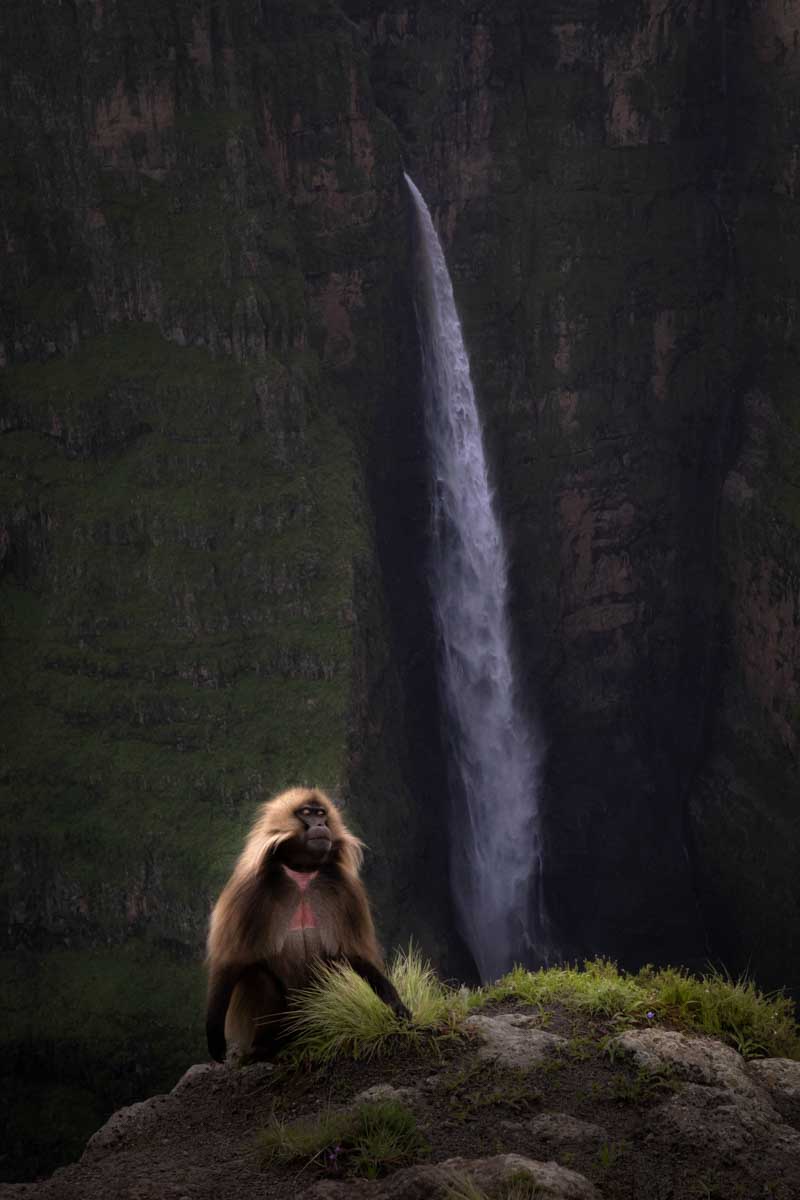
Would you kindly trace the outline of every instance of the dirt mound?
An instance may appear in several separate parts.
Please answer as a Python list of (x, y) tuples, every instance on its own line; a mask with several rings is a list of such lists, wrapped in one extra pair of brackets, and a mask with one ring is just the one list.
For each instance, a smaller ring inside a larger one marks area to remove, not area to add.
[[(454, 1195), (453, 1187), (472, 1183), (474, 1196), (503, 1197), (514, 1179), (528, 1178), (531, 1195), (568, 1200), (637, 1200), (644, 1195), (684, 1200), (770, 1195), (774, 1200), (795, 1200), (800, 1193), (800, 1103), (796, 1086), (799, 1064), (777, 1058), (751, 1062), (714, 1040), (654, 1029), (619, 1035), (609, 1024), (561, 1011), (551, 1015), (545, 1032), (533, 1012), (508, 1005), (473, 1026), (467, 1036), (434, 1043), (423, 1053), (402, 1053), (379, 1061), (338, 1063), (310, 1072), (265, 1063), (244, 1068), (204, 1064), (191, 1067), (170, 1094), (156, 1097), (117, 1112), (90, 1140), (79, 1162), (40, 1182), (0, 1187), (2, 1200), (235, 1200), (247, 1197), (383, 1198), (393, 1200)], [(290, 1130), (298, 1119), (313, 1122), (354, 1106), (389, 1102), (411, 1111), (420, 1135), (418, 1160), (394, 1170), (392, 1161), (372, 1163), (369, 1179), (354, 1176), (355, 1158), (339, 1146), (264, 1164), (257, 1147), (258, 1132), (277, 1121)], [(514, 1059), (509, 1059), (508, 1031), (514, 1034)]]

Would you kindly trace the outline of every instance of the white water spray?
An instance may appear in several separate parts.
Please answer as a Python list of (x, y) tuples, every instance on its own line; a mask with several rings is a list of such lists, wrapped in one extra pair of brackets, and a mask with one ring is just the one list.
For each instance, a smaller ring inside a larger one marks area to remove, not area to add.
[(416, 211), (419, 247), (420, 294), (417, 316), (423, 359), (426, 422), (433, 470), (433, 593), (441, 650), (440, 686), (448, 720), (447, 735), (452, 777), (451, 874), (454, 898), (463, 933), (483, 980), (493, 980), (518, 961), (545, 960), (544, 921), (541, 905), (538, 800), (541, 750), (517, 704), (512, 666), (507, 601), (507, 564), (500, 526), (495, 516), (470, 370), (443, 251), (426, 204), (411, 178), (405, 176)]

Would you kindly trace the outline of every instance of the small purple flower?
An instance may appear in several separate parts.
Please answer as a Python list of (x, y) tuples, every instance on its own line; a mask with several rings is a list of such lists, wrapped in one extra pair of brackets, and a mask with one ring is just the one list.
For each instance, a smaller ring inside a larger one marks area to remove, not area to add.
[(655, 1016), (655, 1012), (651, 1010), (646, 1013), (646, 1018), (649, 1020), (653, 1020)]

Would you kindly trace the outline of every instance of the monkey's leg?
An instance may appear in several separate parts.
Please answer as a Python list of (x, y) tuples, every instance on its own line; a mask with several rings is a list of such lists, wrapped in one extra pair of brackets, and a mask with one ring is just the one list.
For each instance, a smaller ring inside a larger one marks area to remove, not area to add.
[(219, 1062), (224, 1062), (227, 1050), (225, 1034), (225, 1022), (231, 997), (242, 973), (241, 965), (229, 965), (215, 968), (209, 979), (206, 1019), (206, 1029), (208, 1050), (212, 1058)]
[(353, 970), (367, 982), (378, 997), (389, 1006), (399, 1019), (411, 1021), (412, 1015), (403, 1003), (390, 980), (372, 963), (365, 959), (346, 956), (343, 960), (349, 963)]
[(248, 1061), (262, 1061), (274, 1058), (286, 1042), (284, 1026), (288, 1006), (287, 993), (281, 981), (265, 963), (255, 963), (248, 971), (240, 986), (250, 1015), (252, 1038), (247, 1055)]

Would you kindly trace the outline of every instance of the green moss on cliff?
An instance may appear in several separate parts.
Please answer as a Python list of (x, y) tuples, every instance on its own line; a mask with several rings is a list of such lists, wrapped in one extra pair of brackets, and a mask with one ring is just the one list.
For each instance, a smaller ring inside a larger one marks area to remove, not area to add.
[(4, 878), (3, 897), (24, 946), (77, 943), (85, 948), (20, 959), (31, 1003), (5, 1023), (5, 1062), (39, 1061), (50, 1043), (62, 1046), (55, 1077), (73, 1077), (79, 1060), (97, 1088), (96, 1114), (109, 1102), (118, 1067), (136, 1071), (129, 1096), (163, 1084), (202, 1050), (198, 1035), (201, 981), (200, 950), (207, 907), (227, 873), (259, 798), (300, 779), (337, 789), (345, 778), (352, 688), (354, 569), (370, 545), (358, 465), (350, 438), (320, 398), (314, 358), (244, 367), (169, 343), (152, 327), (129, 326), (85, 342), (72, 358), (16, 368), (4, 376), (5, 395), (21, 426), (0, 440), (2, 525), (10, 533), (11, 557), (0, 580), (0, 665), (5, 681), (0, 727), (14, 738), (0, 770), (5, 826), (2, 849), (14, 869)]

